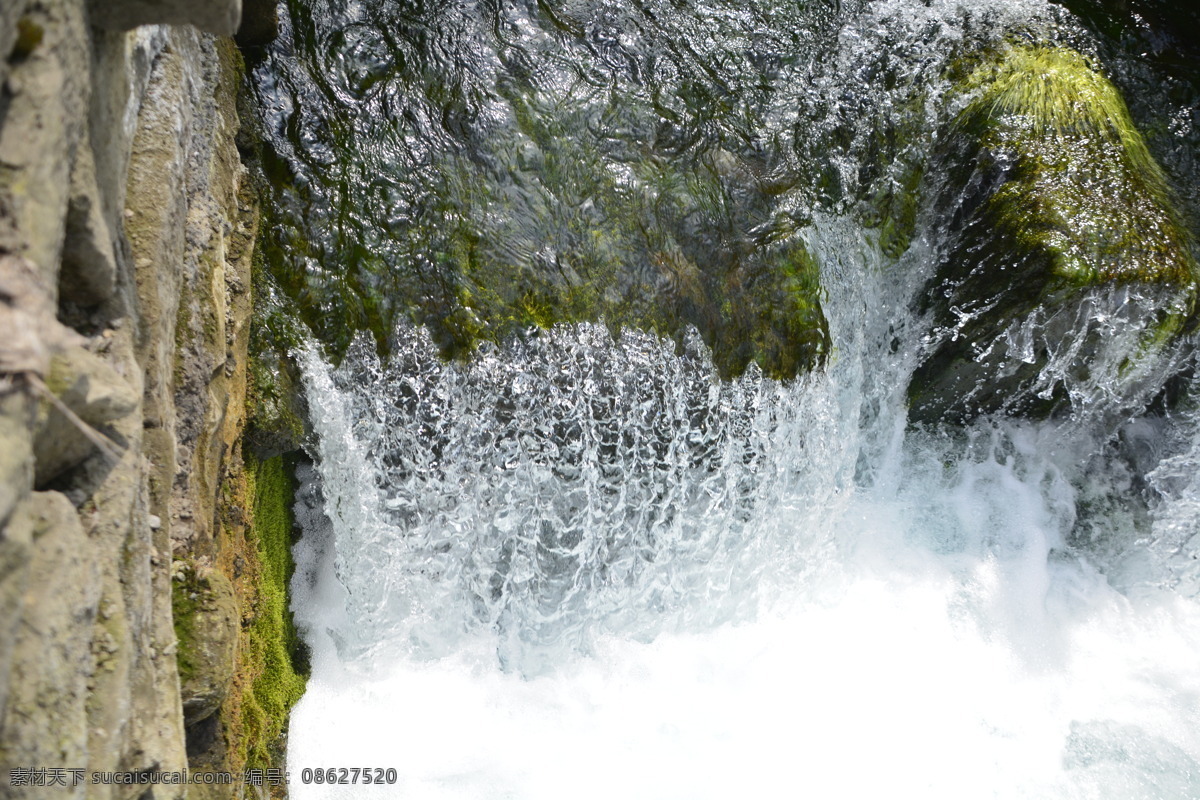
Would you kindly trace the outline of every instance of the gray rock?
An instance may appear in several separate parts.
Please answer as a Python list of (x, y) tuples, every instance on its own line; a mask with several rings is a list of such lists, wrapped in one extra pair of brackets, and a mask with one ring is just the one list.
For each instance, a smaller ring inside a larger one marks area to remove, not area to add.
[(234, 676), (239, 617), (233, 588), (228, 578), (217, 570), (180, 563), (175, 571), (173, 588), (176, 630), (179, 638), (177, 659), (180, 667), (181, 695), (185, 724), (189, 726), (210, 716), (216, 712), (228, 693)]
[(90, 146), (86, 144), (79, 148), (71, 174), (71, 196), (69, 201), (59, 285), (60, 298), (84, 307), (94, 306), (106, 300), (112, 295), (115, 285), (117, 269), (112, 232), (103, 212), (93, 152)]
[[(31, 490), (33, 475), (32, 435), (30, 427), (35, 407), (31, 396), (27, 391), (8, 391), (0, 396), (0, 538), (6, 535), (2, 530), (17, 504)], [(0, 573), (5, 569), (0, 564)]]
[(0, 131), (0, 205), (10, 213), (17, 240), (3, 241), (8, 237), (0, 235), (0, 249), (21, 254), (38, 267), (47, 286), (56, 287), (69, 197), (71, 164), (86, 127), (86, 115), (79, 112), (87, 107), (88, 40), (85, 24), (75, 3), (60, 0), (38, 4), (23, 19), (44, 33), (30, 53), (13, 64), (7, 83), (11, 95)]
[[(27, 588), (32, 547), (32, 522), (27, 514), (18, 513), (10, 519), (6, 518), (0, 533), (0, 730), (4, 730), (13, 653), (23, 599)], [(11, 439), (3, 428), (8, 420), (5, 416), (0, 416), (0, 449), (0, 454), (5, 454)], [(0, 467), (8, 467), (6, 455), (0, 455)], [(0, 481), (8, 477), (0, 473)], [(25, 480), (24, 484), (27, 490), (29, 482)]]
[[(45, 382), (49, 390), (85, 423), (95, 428), (128, 415), (139, 408), (139, 397), (127, 381), (102, 359), (79, 346), (67, 348), (52, 358)], [(41, 486), (90, 455), (95, 445), (80, 427), (45, 397), (39, 407), (34, 430), (35, 484)]]
[(0, 373), (32, 373), (43, 377), (48, 369), (49, 355), (53, 348), (60, 344), (62, 328), (57, 322), (50, 289), (36, 265), (21, 257), (0, 255)]
[[(0, 0), (0, 82), (6, 94), (0, 120), (0, 710), (0, 761), (105, 771), (185, 768), (186, 752), (172, 607), (171, 557), (204, 558), (213, 555), (221, 482), (235, 470), (244, 404), (250, 305), (250, 256), (257, 224), (234, 142), (238, 59), (234, 45), (186, 26), (155, 25), (123, 30), (145, 22), (187, 22), (230, 33), (237, 23), (237, 2), (158, 0)], [(212, 712), (228, 689), (238, 619), (228, 580), (209, 579), (195, 641), (207, 664), (189, 685), (189, 718)], [(45, 788), (45, 798), (183, 799), (184, 787)], [(37, 375), (71, 411), (121, 446), (115, 459), (91, 457), (96, 448), (62, 415), (37, 399)], [(70, 496), (31, 490), (81, 459), (70, 472)], [(89, 344), (58, 319), (91, 333), (95, 325), (108, 328)], [(173, 542), (176, 526), (195, 536)]]
[(233, 35), (237, 30), (241, 15), (241, 0), (91, 0), (89, 7), (93, 23), (101, 27), (114, 30), (129, 30), (142, 25), (159, 24), (181, 25), (190, 23), (203, 30), (220, 35)]
[(5, 83), (10, 67), (10, 57), (13, 53), (19, 34), (19, 21), (24, 10), (22, 3), (17, 2), (0, 3), (0, 55), (4, 56), (0, 61), (0, 87)]
[[(87, 763), (88, 724), (88, 681), (94, 669), (91, 648), (100, 592), (95, 554), (72, 504), (58, 492), (33, 493), (17, 512), (32, 534), (33, 549), (20, 606), (20, 623), (15, 630), (10, 671), (8, 703), (3, 731), (0, 735), (0, 750), (9, 764), (69, 764), (81, 766)], [(80, 793), (50, 795), (55, 797), (84, 796)]]

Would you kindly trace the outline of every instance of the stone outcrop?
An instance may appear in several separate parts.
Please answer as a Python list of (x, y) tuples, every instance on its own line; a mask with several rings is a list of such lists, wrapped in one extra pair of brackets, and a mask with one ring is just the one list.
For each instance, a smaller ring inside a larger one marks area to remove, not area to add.
[(1193, 323), (1198, 277), (1190, 236), (1173, 204), (1167, 179), (1137, 130), (1117, 89), (1083, 55), (1062, 47), (1015, 44), (983, 56), (962, 71), (949, 102), (960, 109), (944, 133), (932, 174), (939, 176), (934, 202), (938, 218), (947, 221), (939, 243), (937, 273), (920, 297), (935, 321), (931, 344), (909, 387), (913, 420), (959, 420), (995, 410), (1043, 416), (1066, 407), (1118, 411), (1146, 403), (1174, 372), (1172, 342)]
[(173, 608), (176, 630), (181, 631), (179, 661), (185, 724), (191, 726), (215, 714), (228, 694), (235, 673), (237, 635), (239, 618), (234, 590), (229, 580), (219, 571), (181, 562), (176, 567)]
[(240, 468), (240, 439), (245, 416), (250, 310), (250, 261), (258, 213), (235, 143), (240, 56), (229, 38), (239, 24), (239, 0), (19, 0), (0, 4), (0, 797), (182, 799), (187, 788), (162, 784), (23, 786), (12, 783), (12, 768), (84, 769), (88, 772), (182, 771), (188, 763), (184, 708), (211, 712), (229, 686), (240, 621), (227, 578), (206, 578), (204, 647), (216, 667), (181, 690), (172, 609), (173, 563), (184, 559), (210, 577), (219, 552), (223, 487)]

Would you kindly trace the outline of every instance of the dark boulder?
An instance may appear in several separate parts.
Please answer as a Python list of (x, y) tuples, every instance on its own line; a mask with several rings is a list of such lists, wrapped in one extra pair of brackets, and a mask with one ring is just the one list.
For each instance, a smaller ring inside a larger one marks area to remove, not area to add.
[(940, 176), (933, 201), (944, 227), (937, 232), (936, 270), (919, 303), (934, 321), (927, 348), (908, 391), (914, 421), (961, 420), (994, 410), (1043, 416), (1068, 407), (1121, 407), (1145, 401), (1173, 370), (1173, 340), (1191, 324), (1196, 294), (1196, 270), (1190, 237), (1173, 205), (1167, 179), (1131, 120), (1121, 95), (1087, 58), (1069, 48), (1011, 45), (959, 71), (949, 103), (960, 108), (942, 135), (932, 172)]

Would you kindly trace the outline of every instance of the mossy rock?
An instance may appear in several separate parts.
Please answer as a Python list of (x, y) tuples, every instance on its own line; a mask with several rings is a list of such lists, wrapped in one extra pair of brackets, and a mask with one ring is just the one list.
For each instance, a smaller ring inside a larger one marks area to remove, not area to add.
[(288, 584), (294, 569), (291, 553), (295, 528), (292, 510), (295, 495), (294, 458), (276, 456), (268, 460), (251, 464), (250, 488), (253, 496), (252, 540), (255, 548), (256, 596), (248, 617), (244, 619), (238, 683), (241, 688), (239, 730), (239, 762), (250, 768), (268, 768), (281, 762), (280, 748), (290, 710), (304, 692), (307, 669), (307, 652), (296, 632), (288, 606)]
[[(399, 323), (426, 325), (443, 358), (468, 359), (482, 341), (499, 343), (560, 324), (602, 322), (615, 332), (632, 327), (682, 342), (693, 326), (712, 350), (720, 375), (733, 378), (755, 363), (770, 377), (788, 379), (822, 365), (831, 348), (817, 266), (801, 233), (811, 223), (801, 190), (759, 142), (731, 136), (682, 147), (663, 125), (660, 104), (633, 91), (568, 97), (520, 74), (496, 82), (496, 99), (511, 112), (476, 131), (471, 120), (458, 120), (449, 133), (463, 138), (448, 149), (437, 144), (419, 171), (395, 169), (380, 177), (371, 138), (383, 131), (340, 118), (340, 110), (330, 108), (329, 143), (352, 171), (372, 165), (362, 180), (331, 184), (322, 176), (302, 187), (285, 159), (267, 154), (263, 163), (275, 194), (260, 250), (263, 264), (300, 319), (336, 361), (362, 329), (370, 331), (381, 351), (387, 351)], [(397, 59), (394, 74), (379, 79), (407, 92), (434, 92), (430, 100), (442, 109), (459, 89), (442, 85), (438, 74), (415, 75)], [(701, 102), (690, 125), (710, 127), (727, 109), (715, 95)], [(329, 220), (315, 214), (323, 192), (339, 195), (350, 212)], [(268, 406), (260, 430), (286, 430), (286, 422)], [(310, 214), (310, 225), (301, 225), (289, 212)], [(281, 449), (255, 446), (262, 456)]]
[(305, 418), (307, 410), (296, 365), (288, 354), (280, 355), (277, 351), (266, 349), (252, 356), (249, 364), (251, 381), (248, 396), (249, 422), (245, 442), (256, 457), (265, 459), (299, 450), (305, 435)]
[(264, 261), (264, 246), (255, 249), (252, 274), (255, 306), (251, 324), (249, 379), (247, 399), (248, 423), (245, 438), (246, 445), (257, 459), (264, 460), (300, 449), (306, 433), (307, 404), (304, 396), (299, 370), (293, 355), (305, 338), (304, 325), (297, 319), (294, 307), (279, 289)]
[[(595, 178), (608, 172), (602, 165), (561, 176), (549, 169), (543, 178), (555, 193), (569, 194), (577, 184), (587, 186), (588, 201), (562, 219), (545, 223), (521, 206), (506, 207), (504, 196), (466, 196), (454, 224), (439, 228), (440, 241), (431, 246), (435, 275), (415, 317), (428, 326), (444, 357), (469, 357), (478, 341), (500, 341), (524, 331), (569, 323), (603, 321), (614, 331), (630, 326), (681, 342), (693, 326), (712, 351), (713, 360), (722, 378), (735, 378), (755, 363), (767, 376), (784, 381), (823, 365), (831, 347), (818, 266), (794, 220), (771, 209), (770, 187), (757, 184), (747, 159), (723, 150), (688, 165), (640, 165), (634, 188)], [(572, 147), (554, 138), (545, 160), (570, 164), (587, 159), (555, 151)], [(523, 240), (544, 223), (550, 227), (543, 235), (556, 246), (540, 249)]]
[(172, 601), (175, 629), (178, 642), (177, 657), (185, 724), (190, 726), (216, 712), (229, 692), (234, 677), (239, 615), (232, 585), (227, 577), (213, 569), (182, 561), (173, 568)]
[(1190, 237), (1174, 207), (1166, 176), (1148, 150), (1115, 86), (1084, 56), (1066, 48), (1014, 43), (968, 65), (961, 65), (949, 103), (962, 106), (942, 135), (932, 172), (943, 177), (934, 194), (938, 219), (945, 220), (936, 275), (923, 293), (922, 310), (930, 312), (935, 326), (931, 347), (908, 388), (913, 420), (961, 420), (982, 412), (1005, 411), (1042, 417), (1071, 404), (1071, 395), (1094, 396), (1101, 389), (1118, 403), (1146, 393), (1146, 380), (1162, 380), (1157, 367), (1172, 342), (1191, 322), (1196, 294), (1196, 270)]

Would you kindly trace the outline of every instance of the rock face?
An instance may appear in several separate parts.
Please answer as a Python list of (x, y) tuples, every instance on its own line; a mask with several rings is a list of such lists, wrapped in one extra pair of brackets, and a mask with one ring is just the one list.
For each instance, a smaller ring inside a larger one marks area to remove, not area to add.
[(233, 586), (221, 572), (181, 562), (174, 575), (173, 609), (176, 629), (185, 631), (180, 641), (179, 664), (185, 723), (190, 726), (215, 714), (228, 693), (234, 675), (239, 616)]
[(101, 357), (82, 346), (66, 347), (51, 359), (49, 372), (45, 382), (50, 394), (41, 397), (34, 430), (35, 485), (43, 485), (89, 457), (93, 448), (98, 447), (111, 459), (120, 459), (118, 446), (99, 440), (79, 422), (95, 429), (128, 416), (138, 408), (138, 399), (129, 383)]
[(1170, 343), (1191, 323), (1197, 288), (1191, 241), (1172, 203), (1167, 180), (1134, 125), (1119, 93), (1081, 54), (1062, 48), (1015, 44), (975, 62), (957, 79), (957, 98), (963, 105), (943, 135), (934, 173), (945, 176), (935, 195), (937, 217), (945, 221), (936, 276), (922, 295), (936, 325), (929, 349), (908, 390), (914, 420), (954, 420), (999, 410), (1040, 415), (1062, 408), (1113, 408), (1144, 402), (1172, 372)]
[(209, 571), (218, 548), (220, 495), (228, 473), (240, 469), (250, 311), (250, 261), (258, 215), (234, 141), (239, 125), (235, 102), (240, 59), (232, 44), (195, 28), (231, 35), (238, 25), (238, 0), (17, 0), (0, 6), (0, 277), (0, 797), (181, 799), (186, 787), (163, 785), (22, 786), (11, 783), (10, 768), (34, 767), (133, 772), (183, 770), (187, 764), (184, 708), (212, 708), (232, 677), (232, 652), (240, 625), (224, 578), (208, 579), (206, 646), (216, 666), (181, 696), (172, 613), (172, 563), (180, 558)]

